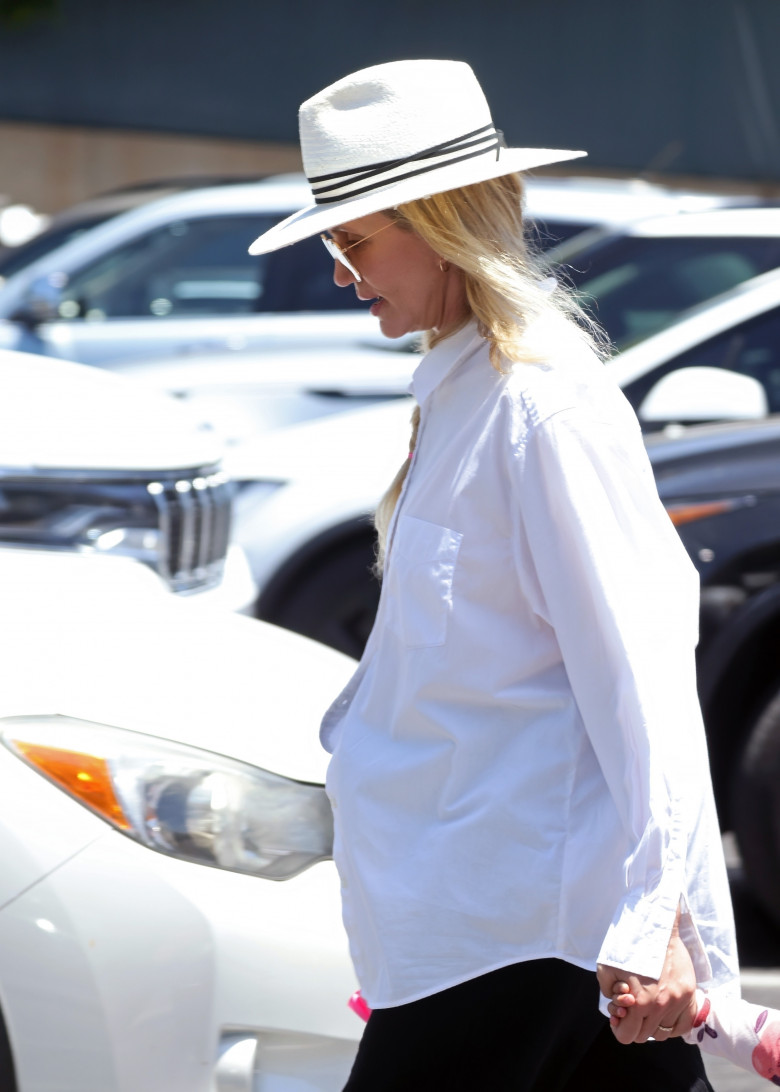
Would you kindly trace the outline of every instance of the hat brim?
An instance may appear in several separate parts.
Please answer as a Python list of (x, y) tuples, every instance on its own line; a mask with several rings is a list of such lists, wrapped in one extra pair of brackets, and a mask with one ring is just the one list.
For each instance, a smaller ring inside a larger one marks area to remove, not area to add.
[(258, 237), (248, 249), (251, 255), (268, 253), (355, 219), (431, 195), (541, 166), (582, 157), (587, 152), (558, 149), (523, 149), (503, 148), (498, 159), (490, 155), (441, 167), (434, 170), (390, 183), (368, 193), (325, 205), (312, 204), (291, 215)]

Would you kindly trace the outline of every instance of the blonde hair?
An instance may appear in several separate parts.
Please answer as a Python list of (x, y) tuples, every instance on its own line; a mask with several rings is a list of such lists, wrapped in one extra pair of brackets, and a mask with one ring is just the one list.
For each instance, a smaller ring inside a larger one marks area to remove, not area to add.
[[(458, 327), (425, 332), (423, 343), (427, 350), (473, 318), (489, 345), (490, 364), (500, 372), (507, 371), (517, 362), (540, 361), (540, 346), (523, 341), (528, 326), (544, 313), (556, 313), (568, 322), (575, 334), (601, 357), (608, 355), (608, 341), (593, 321), (583, 312), (572, 293), (560, 284), (552, 291), (549, 276), (527, 236), (523, 216), (523, 185), (520, 175), (514, 174), (433, 195), (386, 212), (404, 229), (414, 231), (443, 259), (462, 273), (469, 311)], [(379, 536), (375, 571), (382, 573), (387, 530), (410, 463), (406, 459), (378, 506), (374, 521)], [(409, 455), (414, 451), (419, 421), (419, 408), (414, 408)]]

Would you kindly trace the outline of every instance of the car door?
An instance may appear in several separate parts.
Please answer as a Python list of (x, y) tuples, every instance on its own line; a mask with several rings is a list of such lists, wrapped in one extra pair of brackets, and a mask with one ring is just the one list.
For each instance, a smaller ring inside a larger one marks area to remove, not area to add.
[(246, 214), (227, 216), (204, 216), (178, 220), (142, 233), (68, 273), (59, 305), (60, 320), (41, 324), (36, 331), (48, 353), (91, 364), (109, 365), (113, 362), (171, 356), (184, 353), (260, 348), (282, 342), (314, 340), (376, 336), (375, 322), (353, 292), (337, 289), (332, 280), (332, 264), (317, 238), (269, 255), (249, 256), (248, 244), (271, 219)]

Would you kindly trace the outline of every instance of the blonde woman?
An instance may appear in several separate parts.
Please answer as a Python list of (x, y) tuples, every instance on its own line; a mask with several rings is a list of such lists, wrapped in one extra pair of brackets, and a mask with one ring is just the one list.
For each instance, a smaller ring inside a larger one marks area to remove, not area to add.
[[(334, 858), (341, 878), (344, 920), (358, 977), (371, 1013), (346, 1090), (350, 1092), (642, 1090), (707, 1090), (699, 1050), (681, 1040), (697, 984), (713, 994), (736, 991), (737, 973), (732, 917), (694, 679), (698, 588), (696, 575), (659, 501), (636, 418), (603, 369), (598, 341), (564, 291), (538, 274), (524, 241), (520, 171), (584, 154), (566, 150), (506, 148), (471, 68), (457, 61), (392, 62), (351, 74), (302, 104), (300, 142), (314, 203), (260, 237), (250, 249), (260, 254), (319, 232), (334, 258), (335, 283), (358, 293), (389, 337), (425, 330), (428, 348), (412, 378), (416, 412), (410, 453), (378, 512), (382, 590), (376, 622), (354, 677), (324, 717), (320, 738), (332, 754), (327, 781), (335, 822)], [(603, 1009), (618, 982), (629, 985), (634, 1003), (613, 1030)]]

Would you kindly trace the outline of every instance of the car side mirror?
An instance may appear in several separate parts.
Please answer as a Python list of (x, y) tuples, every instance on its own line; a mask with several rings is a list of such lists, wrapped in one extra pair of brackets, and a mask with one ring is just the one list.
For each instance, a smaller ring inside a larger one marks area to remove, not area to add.
[(765, 417), (770, 412), (766, 392), (762, 384), (752, 377), (726, 369), (698, 366), (676, 369), (666, 374), (652, 387), (639, 407), (638, 414), (641, 423), (658, 426), (666, 424), (752, 419)]
[(52, 274), (35, 278), (31, 283), (22, 299), (9, 318), (29, 328), (34, 328), (45, 322), (56, 321), (62, 317), (60, 309), (63, 299), (63, 292), (66, 282), (65, 274)]

